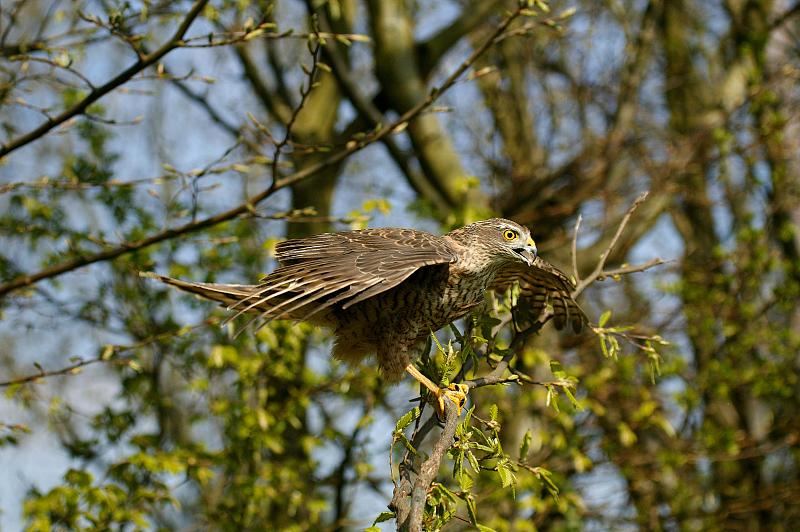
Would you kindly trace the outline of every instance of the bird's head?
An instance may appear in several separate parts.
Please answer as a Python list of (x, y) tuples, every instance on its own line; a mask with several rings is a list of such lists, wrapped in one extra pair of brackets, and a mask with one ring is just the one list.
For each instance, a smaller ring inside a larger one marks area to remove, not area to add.
[(473, 223), (453, 231), (449, 234), (459, 242), (470, 247), (474, 246), (484, 249), (503, 262), (512, 261), (522, 262), (531, 267), (537, 256), (537, 247), (530, 234), (529, 230), (523, 226), (510, 220), (499, 218), (494, 218)]

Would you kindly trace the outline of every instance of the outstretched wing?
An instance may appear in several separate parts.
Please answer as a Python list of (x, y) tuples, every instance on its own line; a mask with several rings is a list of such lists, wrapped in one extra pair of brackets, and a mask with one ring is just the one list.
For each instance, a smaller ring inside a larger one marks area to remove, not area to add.
[(554, 314), (554, 322), (557, 329), (562, 329), (569, 322), (575, 332), (579, 332), (588, 320), (585, 314), (571, 296), (571, 292), (574, 288), (574, 283), (562, 272), (538, 256), (530, 267), (524, 264), (518, 264), (504, 268), (496, 276), (492, 289), (500, 293), (504, 292), (514, 281), (519, 281), (520, 293), (518, 307), (525, 306), (524, 311), (533, 319), (537, 319), (549, 301), (552, 306)]
[(282, 318), (305, 320), (336, 305), (344, 309), (397, 286), (421, 267), (455, 262), (456, 256), (444, 238), (417, 230), (384, 228), (324, 234), (282, 242), (276, 246), (276, 256), (281, 266), (262, 279), (256, 289), (234, 305), (237, 315), (257, 309), (265, 321)]

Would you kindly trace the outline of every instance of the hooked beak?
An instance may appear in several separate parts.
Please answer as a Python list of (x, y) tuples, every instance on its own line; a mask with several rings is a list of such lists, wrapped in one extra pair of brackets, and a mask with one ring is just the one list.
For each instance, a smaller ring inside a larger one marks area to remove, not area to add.
[(521, 249), (517, 250), (518, 255), (525, 261), (528, 266), (532, 266), (537, 256), (537, 248), (535, 243), (532, 238), (529, 237), (527, 242), (525, 246)]

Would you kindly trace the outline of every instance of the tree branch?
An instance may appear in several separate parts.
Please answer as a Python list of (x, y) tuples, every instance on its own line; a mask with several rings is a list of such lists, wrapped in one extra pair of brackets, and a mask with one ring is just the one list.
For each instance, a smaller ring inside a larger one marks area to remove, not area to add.
[(197, 0), (170, 39), (154, 52), (140, 57), (138, 61), (103, 85), (96, 88), (80, 101), (57, 116), (50, 119), (33, 130), (19, 137), (0, 147), (0, 160), (13, 151), (30, 143), (47, 134), (50, 130), (72, 118), (83, 113), (92, 104), (113, 90), (127, 82), (138, 73), (156, 62), (172, 50), (181, 46), (183, 37), (193, 22), (208, 2), (208, 0)]
[[(278, 121), (284, 124), (288, 122), (291, 112), (290, 101), (280, 97), (271, 91), (259, 72), (259, 68), (247, 50), (246, 43), (242, 43), (235, 46), (234, 49), (242, 66), (244, 75), (249, 81), (255, 93), (270, 115)], [(281, 74), (279, 71), (275, 73), (276, 78), (280, 78)]]
[(37, 364), (38, 373), (10, 379), (0, 382), (0, 388), (39, 382), (43, 379), (56, 376), (70, 375), (79, 373), (84, 367), (100, 363), (110, 363), (120, 365), (130, 365), (134, 362), (133, 357), (119, 357), (120, 354), (140, 348), (153, 343), (177, 336), (183, 335), (194, 330), (210, 325), (219, 323), (219, 318), (211, 317), (196, 325), (182, 327), (176, 330), (159, 333), (129, 345), (105, 345), (100, 354), (93, 358), (78, 360), (72, 364), (55, 370), (45, 370)]
[[(373, 127), (377, 127), (384, 121), (384, 117), (372, 101), (363, 95), (358, 85), (350, 74), (350, 70), (345, 59), (340, 52), (339, 45), (334, 41), (328, 40), (325, 49), (326, 58), (330, 61), (333, 73), (340, 87), (360, 116), (364, 121)], [(447, 196), (443, 194), (428, 180), (424, 174), (413, 169), (409, 163), (410, 157), (401, 150), (391, 137), (386, 137), (382, 141), (388, 152), (405, 176), (410, 186), (421, 196), (427, 199), (438, 209), (443, 211), (451, 209), (453, 205), (449, 202)], [(320, 24), (323, 30), (330, 32), (330, 23), (325, 12), (320, 11)], [(308, 10), (313, 11), (313, 4), (307, 0)]]
[(186, 82), (176, 79), (172, 79), (171, 82), (181, 93), (204, 109), (209, 117), (225, 131), (235, 138), (239, 136), (240, 130), (233, 124), (227, 121), (211, 104), (208, 97), (196, 92), (190, 88)]
[[(581, 280), (576, 279), (577, 285), (573, 293), (573, 297), (577, 297), (592, 283), (597, 280), (602, 276), (603, 278), (609, 276), (603, 272), (606, 261), (616, 245), (621, 235), (628, 223), (633, 213), (638, 207), (648, 197), (648, 191), (639, 195), (623, 217), (610, 243), (602, 253), (594, 269), (585, 279)], [(661, 259), (657, 259), (659, 264), (663, 262)], [(656, 265), (652, 263), (649, 267)]]
[(401, 522), (401, 529), (411, 532), (422, 532), (422, 521), (428, 489), (436, 477), (445, 454), (453, 443), (459, 417), (458, 407), (450, 401), (445, 401), (445, 421), (443, 429), (433, 448), (429, 457), (422, 465), (413, 485), (411, 500), (410, 513), (404, 526)]
[(466, 35), (485, 22), (490, 15), (502, 2), (498, 0), (475, 0), (463, 7), (461, 16), (457, 18), (451, 23), (433, 35), (425, 41), (417, 43), (415, 47), (419, 65), (420, 72), (424, 78), (428, 78), (445, 53), (449, 52), (456, 43)]

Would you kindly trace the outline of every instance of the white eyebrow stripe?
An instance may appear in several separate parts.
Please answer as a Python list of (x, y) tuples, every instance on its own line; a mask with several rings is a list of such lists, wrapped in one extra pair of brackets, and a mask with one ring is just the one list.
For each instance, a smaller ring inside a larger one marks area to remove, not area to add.
[(524, 236), (526, 235), (526, 231), (522, 230), (519, 228), (506, 224), (502, 224), (501, 227), (504, 231), (507, 230), (511, 230), (515, 232), (518, 236)]

